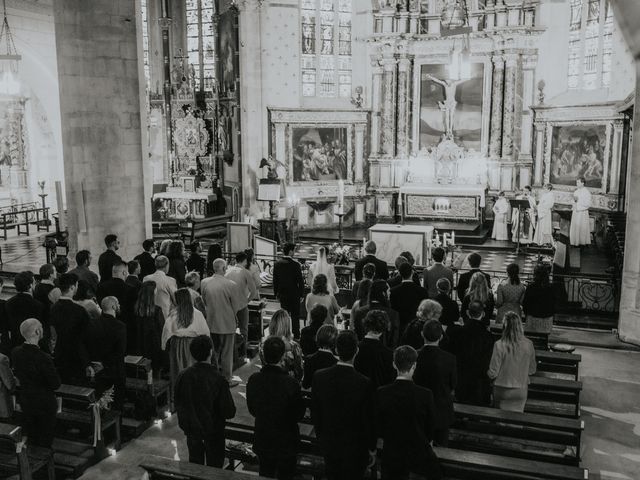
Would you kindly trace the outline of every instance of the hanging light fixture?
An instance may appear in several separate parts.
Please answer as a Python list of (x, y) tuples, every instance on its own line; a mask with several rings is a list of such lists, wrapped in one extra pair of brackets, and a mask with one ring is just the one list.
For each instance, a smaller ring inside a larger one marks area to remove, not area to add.
[[(442, 8), (442, 22), (444, 27), (442, 37), (454, 37), (453, 44), (450, 54), (450, 60), (448, 68), (448, 72), (450, 80), (467, 80), (471, 78), (471, 70), (469, 40), (470, 28), (466, 0), (447, 0), (447, 2)], [(455, 37), (462, 35), (461, 45), (458, 45)]]
[(2, 26), (0, 29), (0, 94), (11, 95), (16, 95), (20, 93), (19, 68), (19, 63), (21, 58), (16, 49), (12, 33), (8, 21), (6, 5), (6, 0), (3, 0), (3, 12), (4, 16)]

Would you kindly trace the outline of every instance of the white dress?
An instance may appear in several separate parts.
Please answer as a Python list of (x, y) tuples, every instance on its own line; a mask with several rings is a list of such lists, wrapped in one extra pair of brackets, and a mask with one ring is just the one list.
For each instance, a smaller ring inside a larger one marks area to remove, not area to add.
[(591, 194), (588, 189), (584, 187), (580, 187), (573, 194), (574, 200), (572, 216), (570, 228), (570, 243), (572, 246), (591, 245), (590, 223), (589, 216), (589, 209), (591, 205)]
[(313, 262), (309, 268), (308, 275), (308, 282), (309, 286), (313, 286), (313, 280), (317, 274), (325, 274), (327, 277), (327, 288), (329, 293), (334, 295), (339, 292), (339, 290), (336, 279), (335, 269), (333, 265), (325, 262)]
[(553, 244), (553, 239), (552, 235), (553, 231), (552, 226), (552, 210), (555, 202), (555, 198), (552, 191), (548, 191), (541, 196), (537, 209), (537, 214), (538, 220), (534, 237), (533, 243), (540, 245), (549, 244)]
[[(518, 200), (528, 200), (530, 207), (521, 216), (518, 209), (514, 209), (512, 215), (512, 241), (517, 243), (518, 235), (518, 230), (520, 229), (519, 240), (521, 244), (527, 244), (532, 242), (534, 234), (535, 218), (535, 200), (533, 197), (524, 195), (519, 195), (515, 198)], [(520, 217), (522, 217), (522, 229), (520, 226)]]
[(494, 223), (491, 238), (497, 240), (508, 240), (508, 232), (507, 219), (510, 207), (510, 206), (506, 198), (500, 197), (496, 202), (493, 208), (494, 216)]

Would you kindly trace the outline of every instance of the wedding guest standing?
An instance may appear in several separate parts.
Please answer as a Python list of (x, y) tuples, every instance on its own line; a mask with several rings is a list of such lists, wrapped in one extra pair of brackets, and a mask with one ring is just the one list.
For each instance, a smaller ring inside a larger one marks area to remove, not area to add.
[(395, 372), (393, 368), (393, 351), (383, 345), (380, 339), (383, 334), (387, 329), (388, 319), (387, 315), (382, 310), (370, 310), (364, 320), (364, 326), (366, 334), (362, 341), (359, 342), (357, 354), (354, 361), (354, 368), (360, 373), (364, 375), (372, 381), (374, 388), (391, 383), (395, 377)]
[(387, 314), (389, 321), (389, 330), (383, 335), (383, 342), (387, 347), (392, 348), (396, 346), (398, 342), (400, 333), (399, 331), (400, 325), (399, 316), (397, 312), (391, 308), (389, 300), (389, 294), (390, 290), (386, 281), (382, 280), (375, 280), (372, 285), (369, 297), (369, 304), (365, 307), (358, 309), (355, 316), (352, 312), (351, 319), (353, 323), (353, 328), (357, 335), (359, 340), (363, 339), (366, 332), (364, 328), (364, 319), (369, 311), (374, 309), (383, 311)]
[(428, 297), (427, 291), (413, 281), (413, 270), (409, 263), (405, 263), (400, 266), (399, 271), (402, 281), (398, 286), (392, 288), (390, 292), (390, 303), (392, 308), (399, 313), (400, 329), (400, 337), (404, 330), (411, 320), (415, 318), (417, 309), (421, 302)]
[(158, 255), (155, 259), (156, 272), (143, 278), (143, 282), (154, 282), (156, 287), (155, 292), (155, 304), (161, 308), (165, 319), (167, 318), (171, 310), (175, 305), (175, 293), (177, 289), (177, 285), (175, 279), (167, 275), (169, 268), (169, 262), (168, 258), (162, 255)]
[(459, 275), (458, 283), (456, 288), (456, 292), (459, 299), (461, 302), (467, 293), (471, 278), (475, 272), (479, 272), (483, 273), (489, 286), (491, 285), (491, 276), (483, 272), (480, 268), (482, 261), (482, 256), (475, 251), (467, 256), (467, 261), (470, 267), (469, 271)]
[(306, 357), (316, 352), (318, 348), (316, 344), (316, 335), (320, 327), (324, 324), (327, 317), (327, 309), (324, 305), (318, 304), (310, 310), (310, 324), (305, 327), (301, 330), (300, 341), (300, 345), (303, 355)]
[(202, 255), (202, 247), (199, 241), (193, 241), (190, 246), (190, 255), (186, 261), (186, 268), (188, 272), (196, 271), (200, 276), (200, 278), (204, 278), (205, 271), (206, 265), (206, 259)]
[(508, 312), (504, 318), (504, 327), (501, 339), (494, 344), (488, 375), (494, 382), (493, 390), (494, 406), (503, 410), (523, 412), (527, 398), (528, 391), (529, 377), (536, 372), (536, 358), (533, 343), (524, 336), (523, 326), (519, 316), (513, 312)]
[(539, 265), (534, 268), (533, 281), (526, 288), (522, 304), (524, 313), (526, 316), (526, 327), (531, 330), (550, 333), (552, 329), (555, 312), (555, 292), (553, 287), (550, 283), (548, 267), (543, 265)]
[(305, 300), (305, 307), (308, 313), (307, 316), (308, 323), (311, 319), (310, 312), (317, 305), (324, 305), (328, 312), (324, 323), (333, 324), (335, 315), (340, 311), (340, 307), (337, 302), (333, 294), (330, 293), (328, 289), (327, 278), (324, 274), (318, 274), (314, 279), (314, 281), (311, 292), (307, 296)]
[(316, 352), (306, 357), (304, 363), (304, 371), (302, 383), (302, 387), (306, 389), (311, 388), (314, 375), (316, 371), (333, 366), (337, 363), (337, 359), (334, 354), (336, 340), (338, 335), (338, 330), (332, 325), (322, 325), (318, 330), (315, 341), (318, 348)]
[(319, 247), (317, 254), (317, 260), (310, 265), (308, 273), (308, 283), (313, 284), (316, 276), (323, 273), (327, 278), (327, 290), (333, 295), (337, 294), (339, 290), (336, 279), (335, 269), (333, 265), (328, 262), (326, 247)]
[(509, 240), (508, 231), (508, 216), (510, 209), (509, 201), (505, 197), (505, 192), (501, 190), (493, 207), (494, 221), (491, 238), (495, 240)]
[(248, 334), (249, 314), (248, 303), (256, 294), (256, 288), (255, 283), (248, 269), (248, 259), (247, 255), (244, 251), (238, 253), (235, 258), (236, 263), (226, 270), (225, 277), (235, 282), (239, 291), (239, 297), (241, 301), (239, 305), (239, 309), (236, 314), (238, 326), (240, 332), (244, 339), (242, 350), (239, 354), (244, 358), (247, 353)]
[(428, 297), (433, 299), (437, 294), (437, 283), (439, 279), (444, 278), (448, 279), (451, 285), (453, 285), (453, 271), (444, 265), (443, 262), (445, 258), (445, 250), (441, 247), (436, 247), (432, 252), (432, 258), (434, 263), (431, 266), (424, 270), (424, 288), (427, 289)]
[(45, 312), (45, 306), (33, 297), (34, 277), (31, 271), (24, 271), (17, 274), (14, 278), (14, 286), (17, 292), (13, 297), (8, 300), (5, 305), (5, 310), (7, 326), (11, 341), (11, 348), (15, 347), (23, 343), (24, 340), (20, 334), (20, 326), (24, 320), (31, 318), (42, 320)]
[[(301, 348), (297, 342), (292, 339), (291, 320), (288, 313), (284, 309), (279, 309), (273, 314), (268, 327), (266, 339), (273, 337), (277, 337), (283, 340), (285, 347), (285, 353), (282, 362), (282, 368), (289, 374), (299, 381), (302, 379), (303, 371), (303, 361)], [(264, 341), (261, 342), (259, 351), (260, 357), (264, 362), (263, 351)]]
[(591, 241), (589, 211), (591, 204), (591, 194), (585, 185), (585, 179), (581, 177), (576, 180), (577, 189), (573, 192), (573, 199), (572, 216), (570, 228), (570, 245), (575, 246), (590, 245)]
[(167, 275), (175, 279), (179, 289), (185, 287), (185, 276), (187, 272), (185, 262), (184, 245), (182, 241), (173, 241), (169, 246), (167, 254), (167, 258), (169, 259), (169, 270)]
[(107, 250), (100, 255), (98, 261), (98, 265), (100, 277), (100, 283), (110, 279), (112, 275), (112, 267), (117, 262), (122, 262), (121, 257), (115, 252), (119, 249), (120, 243), (116, 234), (108, 234), (104, 240)]
[(299, 338), (300, 334), (300, 301), (304, 294), (305, 289), (301, 266), (292, 256), (295, 249), (295, 245), (291, 243), (286, 243), (283, 247), (283, 254), (282, 258), (275, 262), (273, 270), (273, 287), (275, 296), (279, 299), (281, 308), (286, 309), (292, 319), (292, 330), (295, 338)]
[(356, 281), (361, 280), (363, 276), (362, 273), (363, 268), (366, 264), (371, 263), (375, 265), (376, 269), (375, 279), (387, 280), (389, 278), (388, 265), (384, 260), (378, 259), (375, 255), (377, 250), (377, 246), (375, 242), (369, 239), (364, 246), (365, 256), (355, 262), (354, 274)]
[[(164, 359), (162, 340), (161, 340), (165, 322), (165, 318), (162, 309), (155, 303), (156, 289), (156, 283), (153, 281), (144, 281), (138, 295), (137, 300), (134, 306), (134, 328), (128, 331), (128, 336), (131, 340), (128, 344), (128, 351), (133, 354), (137, 355), (141, 355), (145, 358), (151, 360), (154, 372), (159, 372), (159, 369), (166, 366)], [(134, 333), (130, 337), (129, 333)]]
[(376, 267), (373, 263), (369, 263), (364, 266), (362, 272), (363, 276), (361, 280), (357, 280), (353, 282), (352, 292), (353, 298), (358, 298), (359, 287), (361, 283), (366, 280), (370, 280), (372, 282), (375, 276), (376, 271)]
[(89, 269), (92, 260), (91, 253), (87, 250), (80, 250), (75, 257), (77, 267), (68, 272), (74, 274), (78, 277), (79, 281), (85, 281), (89, 286), (93, 292), (97, 292), (99, 280), (98, 275)]
[(368, 308), (371, 288), (373, 284), (372, 280), (366, 278), (358, 282), (359, 286), (355, 300), (352, 306), (349, 324), (349, 329), (354, 330), (354, 320), (356, 317), (361, 318), (365, 318), (358, 312), (364, 308)]
[(262, 283), (260, 277), (260, 268), (255, 258), (255, 254), (253, 248), (244, 249), (247, 256), (248, 269), (254, 282), (256, 288), (256, 292), (252, 300), (260, 300), (260, 290)]
[(442, 312), (440, 316), (440, 321), (446, 330), (449, 327), (457, 322), (460, 317), (460, 313), (458, 304), (455, 300), (451, 298), (451, 291), (452, 285), (447, 278), (441, 278), (437, 283), (437, 288), (438, 294), (432, 299), (440, 304), (442, 308)]
[(486, 277), (481, 272), (475, 272), (472, 277), (466, 294), (462, 301), (461, 309), (463, 320), (466, 316), (468, 307), (472, 301), (478, 301), (482, 303), (484, 307), (484, 318), (483, 320), (486, 326), (488, 326), (494, 310), (495, 304), (495, 299), (489, 285), (486, 281)]
[(132, 260), (127, 263), (128, 275), (125, 281), (126, 284), (134, 288), (137, 293), (142, 283), (140, 279), (141, 266), (137, 260)]
[(505, 314), (510, 311), (522, 316), (522, 304), (525, 292), (525, 286), (521, 283), (519, 275), (519, 268), (518, 264), (512, 263), (507, 266), (507, 271), (508, 279), (501, 282), (497, 289), (497, 296), (496, 305), (497, 309), (496, 322), (501, 324)]
[(442, 306), (434, 300), (426, 299), (421, 302), (416, 313), (416, 317), (407, 327), (400, 341), (400, 345), (408, 345), (418, 350), (424, 345), (423, 329), (426, 323), (434, 321), (438, 321), (442, 313)]
[(155, 252), (155, 242), (151, 239), (146, 239), (142, 245), (144, 251), (133, 259), (138, 261), (141, 267), (141, 271), (139, 277), (142, 281), (145, 277), (154, 273), (156, 268), (153, 255)]
[(546, 184), (544, 188), (544, 192), (541, 196), (537, 208), (538, 216), (537, 214), (538, 221), (534, 237), (534, 243), (540, 245), (544, 245), (546, 244), (553, 245), (552, 213), (555, 200), (553, 190), (553, 186), (550, 184)]

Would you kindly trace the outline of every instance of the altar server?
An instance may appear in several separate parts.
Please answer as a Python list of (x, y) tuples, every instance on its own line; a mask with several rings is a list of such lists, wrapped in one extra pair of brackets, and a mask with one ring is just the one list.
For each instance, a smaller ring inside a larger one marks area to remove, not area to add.
[(500, 191), (498, 198), (493, 207), (494, 217), (494, 223), (491, 237), (495, 240), (508, 240), (508, 231), (507, 220), (510, 207), (508, 200), (505, 197), (504, 191)]
[(576, 180), (577, 188), (573, 195), (574, 201), (572, 210), (572, 216), (570, 228), (570, 244), (573, 246), (590, 245), (591, 242), (590, 231), (589, 209), (591, 205), (591, 194), (585, 186), (585, 179), (581, 177)]
[(552, 212), (555, 201), (553, 190), (553, 187), (550, 183), (544, 186), (544, 192), (541, 196), (537, 209), (537, 214), (538, 220), (534, 237), (534, 243), (540, 245), (550, 244), (553, 245)]
[[(517, 241), (518, 235), (518, 230), (520, 230), (519, 237), (519, 243), (531, 243), (534, 235), (536, 201), (532, 194), (531, 186), (525, 186), (520, 194), (516, 195), (517, 200), (529, 200), (529, 207), (520, 215), (519, 209), (514, 209), (512, 217), (512, 241)], [(522, 226), (519, 225), (522, 218)]]

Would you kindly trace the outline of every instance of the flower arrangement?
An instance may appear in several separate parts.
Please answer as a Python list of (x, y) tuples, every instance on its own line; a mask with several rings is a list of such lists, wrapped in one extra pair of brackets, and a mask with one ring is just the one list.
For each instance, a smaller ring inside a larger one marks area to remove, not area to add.
[(330, 246), (329, 251), (331, 255), (335, 260), (335, 265), (345, 265), (349, 264), (350, 259), (352, 250), (351, 246), (347, 245), (342, 245), (342, 247), (339, 243), (335, 243)]

